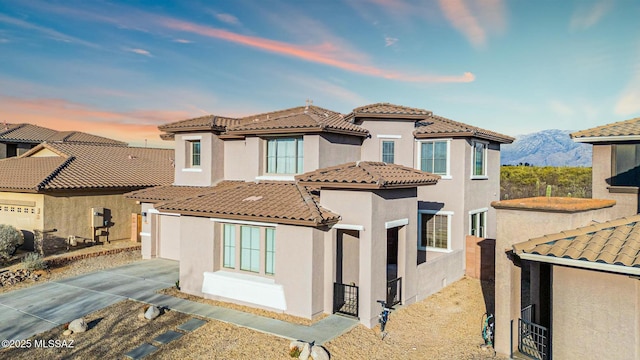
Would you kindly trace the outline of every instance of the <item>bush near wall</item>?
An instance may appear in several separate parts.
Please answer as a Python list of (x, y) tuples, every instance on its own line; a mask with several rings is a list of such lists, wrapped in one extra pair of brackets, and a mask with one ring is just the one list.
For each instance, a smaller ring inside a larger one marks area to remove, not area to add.
[(592, 167), (554, 167), (548, 166), (542, 167), (517, 165), (519, 166), (501, 166), (501, 200), (541, 196), (545, 196), (547, 185), (551, 185), (551, 196), (566, 197), (591, 198), (592, 194)]

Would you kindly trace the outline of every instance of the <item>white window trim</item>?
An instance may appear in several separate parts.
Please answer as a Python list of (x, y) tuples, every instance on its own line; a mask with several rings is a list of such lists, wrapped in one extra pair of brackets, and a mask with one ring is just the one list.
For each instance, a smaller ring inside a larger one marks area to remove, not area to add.
[(152, 208), (147, 210), (147, 213), (152, 214), (164, 215), (169, 216), (174, 216), (178, 217), (182, 215), (174, 213), (167, 213), (161, 212), (156, 209), (155, 209)]
[(182, 136), (182, 140), (188, 141), (195, 140), (202, 140), (203, 137), (200, 135), (189, 135), (185, 136)]
[[(485, 141), (477, 140), (472, 140), (471, 147), (471, 162), (470, 160), (471, 166), (470, 179), (488, 179), (488, 148), (489, 142)], [(475, 151), (475, 143), (481, 143), (485, 145), (483, 154), (484, 160), (484, 175), (474, 175), (475, 163), (474, 159)]]
[(435, 142), (441, 142), (446, 141), (447, 145), (447, 155), (446, 170), (446, 174), (440, 175), (443, 180), (452, 180), (451, 169), (450, 165), (451, 163), (451, 144), (452, 138), (443, 138), (441, 139), (415, 139), (418, 144), (416, 151), (416, 169), (421, 171), (421, 149), (422, 143)]
[(380, 139), (400, 139), (403, 137), (400, 135), (395, 135), (382, 134), (375, 136)]
[(190, 168), (189, 167), (181, 169), (182, 172), (201, 172), (203, 171), (202, 168), (196, 167), (192, 167)]
[(406, 225), (409, 223), (409, 219), (407, 218), (402, 218), (404, 219), (399, 219), (391, 221), (385, 222), (385, 229), (389, 229)]
[[(452, 218), (455, 212), (451, 211), (447, 211), (439, 210), (441, 211), (433, 210), (418, 210), (419, 217), (418, 220), (418, 233), (417, 244), (418, 250), (428, 251), (435, 252), (450, 253), (452, 252), (451, 245), (451, 238)], [(443, 249), (429, 246), (424, 247), (420, 246), (421, 236), (422, 238), (422, 233), (421, 218), (422, 214), (447, 215), (447, 249)]]
[[(192, 149), (190, 148), (185, 150), (188, 158), (188, 162), (185, 162), (185, 167), (181, 170), (184, 172), (202, 172), (201, 165), (195, 166), (191, 165), (192, 159)], [(184, 140), (185, 145), (191, 146), (190, 142), (196, 141), (200, 142), (200, 160), (202, 165), (202, 141), (203, 135), (187, 135), (182, 137), (183, 142)]]
[(261, 176), (257, 176), (256, 175), (255, 180), (259, 180), (278, 181), (294, 181), (296, 176), (292, 175), (263, 175)]
[(469, 218), (469, 227), (468, 234), (473, 236), (477, 236), (479, 235), (474, 235), (470, 232), (472, 232), (472, 228), (473, 216), (474, 215), (481, 213), (486, 213), (484, 220), (485, 220), (485, 224), (483, 225), (485, 234), (485, 238), (486, 237), (487, 229), (487, 221), (488, 211), (489, 209), (485, 207), (486, 208), (483, 208), (472, 210), (468, 212)]
[(348, 224), (335, 224), (333, 227), (334, 229), (349, 230), (364, 231), (364, 226), (360, 225)]

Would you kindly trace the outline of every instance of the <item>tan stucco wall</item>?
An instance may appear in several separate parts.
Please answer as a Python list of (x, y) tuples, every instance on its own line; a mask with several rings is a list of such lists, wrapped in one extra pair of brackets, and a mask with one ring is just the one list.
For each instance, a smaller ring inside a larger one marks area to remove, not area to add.
[(167, 259), (176, 260), (180, 260), (181, 246), (180, 234), (181, 225), (180, 216), (166, 215), (158, 214), (157, 225), (155, 233), (155, 239), (156, 243), (155, 245), (157, 257)]
[(318, 167), (316, 168), (309, 166), (308, 170), (305, 162), (305, 171), (312, 171), (318, 168), (323, 168), (360, 160), (361, 151), (360, 146), (362, 142), (362, 138), (351, 136), (327, 133), (320, 136), (318, 136), (318, 147), (319, 155)]
[(215, 271), (214, 259), (220, 252), (219, 247), (214, 239), (214, 223), (207, 218), (187, 216), (180, 216), (180, 281), (181, 291), (194, 295), (203, 296), (202, 292), (203, 276), (204, 272), (208, 272)]
[[(33, 194), (6, 192), (0, 192), (0, 224), (6, 224), (11, 225), (22, 231), (28, 232), (27, 235), (33, 235), (33, 229), (43, 229), (44, 225), (44, 195), (40, 194)], [(21, 207), (21, 213), (17, 212), (17, 207)], [(24, 213), (24, 209), (28, 209), (28, 213)], [(13, 206), (14, 212), (10, 211)], [(30, 211), (33, 210), (33, 215)]]
[(560, 266), (553, 266), (553, 301), (552, 350), (554, 359), (640, 359), (640, 280), (630, 278), (626, 275), (615, 274)]
[[(537, 237), (566, 230), (588, 225), (593, 220), (601, 222), (611, 219), (611, 208), (574, 213), (559, 213), (505, 209), (496, 209), (497, 229), (495, 263), (495, 348), (498, 353), (505, 355), (510, 353), (510, 321), (519, 318), (521, 307), (521, 269), (515, 265), (508, 257), (506, 251), (511, 250), (513, 245)], [(517, 345), (517, 338), (513, 337), (513, 344)], [(518, 335), (516, 330), (513, 335)]]
[(238, 180), (251, 181), (261, 174), (263, 162), (263, 145), (261, 139), (257, 137), (248, 137), (241, 140), (225, 140), (224, 145), (225, 149), (224, 154), (224, 178), (227, 180)]
[[(382, 141), (395, 141), (394, 150), (394, 163), (414, 168), (415, 164), (414, 137), (412, 132), (415, 128), (414, 125), (415, 121), (398, 120), (366, 119), (360, 125), (370, 131), (370, 137), (365, 140), (361, 148), (361, 160), (366, 161), (382, 161)], [(398, 135), (402, 138), (380, 138), (377, 136), (383, 136), (385, 135)]]
[(323, 312), (324, 308), (323, 300), (324, 284), (323, 266), (324, 262), (324, 232), (315, 228), (289, 225), (278, 225), (276, 229), (276, 259), (275, 280), (277, 284), (283, 285), (288, 309), (284, 312), (292, 315), (310, 318)]
[[(211, 185), (224, 177), (224, 169), (223, 165), (224, 157), (224, 143), (215, 134), (203, 132), (201, 133), (188, 133), (175, 135), (175, 170), (174, 185), (206, 186)], [(200, 140), (201, 144), (201, 166), (198, 168), (188, 168), (187, 150), (187, 140)]]
[(616, 204), (612, 210), (612, 217), (617, 218), (635, 215), (638, 211), (638, 193), (621, 193), (611, 192), (607, 181), (611, 176), (612, 146), (608, 144), (594, 144), (592, 148), (592, 198), (611, 199), (616, 200)]
[[(52, 236), (63, 238), (73, 235), (88, 239), (93, 239), (91, 224), (92, 208), (100, 207), (111, 210), (111, 221), (113, 225), (108, 228), (108, 240), (130, 239), (131, 231), (131, 213), (139, 213), (140, 207), (134, 200), (125, 198), (122, 193), (98, 195), (85, 195), (76, 192), (63, 194), (48, 194), (44, 196), (43, 225), (44, 229), (58, 229)], [(107, 236), (100, 236), (99, 241), (107, 241)]]
[(157, 254), (157, 250), (154, 242), (152, 242), (152, 236), (155, 236), (155, 228), (157, 221), (156, 214), (152, 214), (152, 210), (155, 210), (152, 203), (141, 203), (142, 224), (140, 233), (141, 249), (141, 254), (143, 259), (148, 259), (155, 258)]
[[(321, 205), (343, 215), (340, 224), (363, 226), (364, 230), (359, 232), (359, 278), (356, 283), (359, 287), (359, 310), (360, 322), (366, 326), (371, 327), (376, 324), (380, 306), (375, 301), (386, 298), (386, 280), (387, 245), (385, 223), (402, 219), (408, 219), (408, 224), (401, 227), (399, 233), (398, 276), (402, 277), (402, 299), (405, 304), (415, 302), (417, 293), (416, 284), (417, 238), (417, 214), (416, 189), (409, 189), (366, 191), (333, 190), (325, 189), (321, 191)], [(325, 276), (324, 299), (325, 312), (332, 312), (333, 283), (336, 275), (336, 229), (325, 234)]]

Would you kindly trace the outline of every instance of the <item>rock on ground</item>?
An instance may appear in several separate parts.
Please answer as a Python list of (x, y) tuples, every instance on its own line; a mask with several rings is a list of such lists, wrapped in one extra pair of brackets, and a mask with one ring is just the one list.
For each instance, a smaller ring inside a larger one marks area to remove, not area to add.
[(85, 332), (88, 328), (87, 324), (83, 318), (79, 318), (72, 321), (69, 325), (68, 329), (72, 331), (74, 333), (78, 333)]

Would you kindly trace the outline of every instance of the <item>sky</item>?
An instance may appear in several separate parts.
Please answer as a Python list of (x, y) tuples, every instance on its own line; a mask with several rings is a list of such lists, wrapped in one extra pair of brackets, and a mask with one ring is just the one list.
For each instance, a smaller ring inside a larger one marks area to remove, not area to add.
[(548, 129), (579, 130), (640, 116), (640, 1), (628, 0), (525, 1), (485, 0), (337, 0), (132, 1), (70, 0), (62, 1), (0, 0), (0, 122), (31, 123), (60, 130), (78, 130), (118, 139), (139, 146), (173, 147), (173, 143), (160, 140), (157, 125), (205, 115), (240, 116), (304, 105), (308, 98), (321, 107), (344, 113), (369, 103), (386, 102), (431, 110), (438, 115), (512, 136)]

